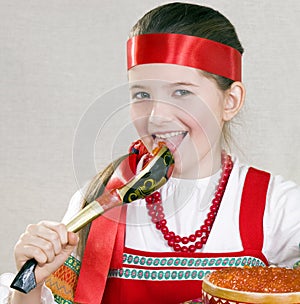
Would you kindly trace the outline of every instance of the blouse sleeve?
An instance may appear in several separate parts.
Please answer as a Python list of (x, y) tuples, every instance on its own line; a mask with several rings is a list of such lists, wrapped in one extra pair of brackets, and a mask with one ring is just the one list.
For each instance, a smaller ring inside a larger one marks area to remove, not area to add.
[[(15, 276), (15, 274), (11, 273), (5, 273), (1, 275), (0, 276), (0, 303), (3, 304), (8, 304), (10, 303), (9, 299), (11, 295), (13, 290), (9, 287)], [(56, 303), (52, 294), (51, 290), (44, 285), (42, 288), (42, 293), (41, 304), (56, 304)]]
[(300, 262), (300, 187), (293, 182), (289, 181), (284, 181), (281, 176), (276, 176), (271, 178), (267, 197), (267, 201), (264, 219), (264, 229), (265, 231), (263, 251), (270, 264), (274, 264), (281, 267), (296, 267)]
[[(9, 287), (14, 278), (16, 274), (10, 273), (3, 273), (0, 277), (0, 304), (8, 304), (9, 302), (9, 298), (13, 290)], [(62, 222), (66, 223), (79, 211), (81, 207), (82, 195), (82, 190), (78, 190), (72, 197), (69, 204), (66, 212), (63, 218)], [(44, 304), (54, 304), (56, 303), (54, 299), (53, 295), (51, 291), (48, 287), (44, 285), (42, 291), (42, 296), (41, 303)]]

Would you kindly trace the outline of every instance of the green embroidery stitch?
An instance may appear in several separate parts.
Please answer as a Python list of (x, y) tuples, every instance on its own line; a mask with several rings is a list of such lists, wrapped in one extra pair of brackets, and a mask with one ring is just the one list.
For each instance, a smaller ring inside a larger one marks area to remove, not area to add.
[(78, 275), (79, 275), (80, 268), (81, 266), (81, 262), (74, 257), (73, 256), (69, 256), (67, 260), (66, 260), (64, 264), (71, 269)]
[(199, 280), (203, 279), (205, 275), (212, 271), (195, 270), (197, 269), (187, 270), (148, 270), (140, 269), (140, 270), (128, 268), (124, 268), (121, 270), (111, 270), (108, 276), (110, 277), (127, 279), (146, 280), (156, 281), (167, 280)]
[(55, 302), (59, 304), (73, 304), (73, 302), (68, 300), (66, 300), (61, 297), (57, 295), (54, 295)]

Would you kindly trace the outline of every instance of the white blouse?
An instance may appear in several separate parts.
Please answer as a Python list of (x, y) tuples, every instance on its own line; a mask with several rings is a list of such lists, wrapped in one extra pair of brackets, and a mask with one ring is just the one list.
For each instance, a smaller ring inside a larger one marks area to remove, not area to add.
[[(264, 228), (264, 235), (263, 252), (269, 263), (283, 267), (291, 267), (300, 260), (300, 187), (291, 181), (286, 181), (280, 176), (271, 176), (269, 185), (263, 222)], [(201, 226), (209, 210), (220, 176), (220, 171), (213, 175), (202, 179), (190, 180), (171, 178), (166, 185), (160, 189), (164, 209), (169, 229), (182, 236), (191, 234)], [(219, 210), (206, 245), (199, 252), (233, 252), (243, 250), (239, 229), (239, 213), (241, 197), (245, 178), (249, 166), (240, 163), (238, 159), (234, 158), (234, 165)], [(130, 248), (144, 251), (165, 252), (173, 251), (156, 228), (147, 212), (144, 199), (128, 204), (127, 210), (125, 246)], [(79, 211), (83, 195), (82, 191), (78, 191), (73, 196), (63, 220), (65, 224)], [(13, 277), (4, 273), (0, 278), (0, 303), (6, 303), (4, 299), (8, 293), (8, 287)], [(45, 287), (43, 293), (47, 304), (55, 303), (50, 291)]]

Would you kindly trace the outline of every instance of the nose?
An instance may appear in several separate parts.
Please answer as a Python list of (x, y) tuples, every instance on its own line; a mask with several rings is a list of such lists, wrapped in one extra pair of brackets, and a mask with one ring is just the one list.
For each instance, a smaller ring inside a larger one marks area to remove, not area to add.
[(172, 108), (171, 104), (166, 101), (156, 100), (155, 99), (152, 103), (152, 107), (151, 112), (149, 116), (149, 123), (154, 125), (158, 125), (160, 126), (163, 124), (169, 123), (173, 121), (172, 116)]

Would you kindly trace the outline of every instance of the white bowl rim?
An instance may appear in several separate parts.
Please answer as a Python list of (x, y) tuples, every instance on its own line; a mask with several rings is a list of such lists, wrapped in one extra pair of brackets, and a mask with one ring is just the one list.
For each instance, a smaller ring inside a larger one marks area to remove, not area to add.
[[(204, 277), (202, 285), (204, 292), (214, 297), (218, 297), (222, 299), (237, 301), (244, 301), (249, 303), (249, 297), (252, 302), (250, 303), (268, 303), (272, 304), (279, 303), (286, 303), (282, 300), (290, 300), (293, 302), (286, 302), (289, 303), (300, 303), (300, 292), (275, 293), (268, 293), (252, 292), (236, 290), (220, 287), (216, 285), (209, 281), (209, 274)], [(266, 302), (261, 302), (263, 298)]]

